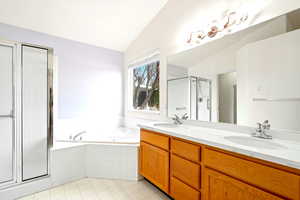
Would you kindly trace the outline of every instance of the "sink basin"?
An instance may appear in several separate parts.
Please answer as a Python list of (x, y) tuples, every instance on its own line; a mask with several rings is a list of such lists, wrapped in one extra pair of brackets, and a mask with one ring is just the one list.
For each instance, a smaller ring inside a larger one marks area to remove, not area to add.
[(266, 139), (261, 139), (249, 137), (243, 136), (228, 136), (224, 138), (234, 143), (250, 147), (252, 147), (264, 149), (268, 149), (273, 150), (287, 148), (277, 143), (270, 141), (264, 140)]
[(157, 123), (152, 125), (159, 127), (171, 128), (175, 128), (179, 126), (179, 125), (172, 123)]

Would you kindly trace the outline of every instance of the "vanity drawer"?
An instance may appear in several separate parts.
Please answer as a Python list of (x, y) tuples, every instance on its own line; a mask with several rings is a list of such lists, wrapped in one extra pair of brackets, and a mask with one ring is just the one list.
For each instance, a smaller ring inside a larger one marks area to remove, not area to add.
[(169, 151), (169, 137), (161, 134), (146, 130), (144, 130), (142, 129), (140, 133), (141, 141), (143, 141), (166, 150)]
[(185, 158), (192, 161), (199, 162), (200, 162), (201, 158), (201, 150), (200, 146), (189, 143), (179, 140), (175, 138), (172, 138), (171, 143), (171, 149), (172, 153), (176, 154)]
[(277, 169), (258, 163), (240, 158), (221, 152), (210, 149), (204, 149), (204, 158), (203, 160), (205, 165), (231, 176), (244, 181), (248, 183), (261, 188), (282, 196), (286, 197), (290, 199), (299, 200), (300, 198), (300, 179), (297, 175), (290, 173)]
[(179, 157), (175, 155), (171, 155), (171, 176), (174, 177), (175, 177), (187, 184), (195, 188), (196, 189), (200, 189), (201, 173), (201, 169), (200, 165), (194, 163)]
[(173, 177), (171, 179), (171, 187), (170, 192), (171, 190), (171, 196), (176, 200), (200, 200), (201, 197), (200, 192), (190, 187), (179, 180)]

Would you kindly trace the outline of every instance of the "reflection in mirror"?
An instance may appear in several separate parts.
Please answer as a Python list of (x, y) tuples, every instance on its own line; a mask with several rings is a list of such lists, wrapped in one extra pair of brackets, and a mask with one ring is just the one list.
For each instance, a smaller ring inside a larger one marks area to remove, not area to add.
[(218, 122), (235, 124), (247, 126), (256, 126), (257, 122), (269, 120), (273, 129), (300, 130), (300, 125), (299, 121), (300, 113), (300, 59), (299, 55), (300, 49), (300, 9), (271, 20), (224, 37), (220, 39), (212, 41), (180, 53), (168, 57), (168, 116), (172, 118), (175, 113), (180, 116), (187, 113), (190, 119), (211, 122)]
[(171, 116), (177, 115), (182, 116), (186, 113), (189, 117), (189, 119), (194, 120), (211, 121), (211, 81), (200, 77), (196, 77), (190, 76), (191, 77), (186, 77), (171, 79), (168, 80), (168, 92), (169, 96), (168, 101), (168, 115)]

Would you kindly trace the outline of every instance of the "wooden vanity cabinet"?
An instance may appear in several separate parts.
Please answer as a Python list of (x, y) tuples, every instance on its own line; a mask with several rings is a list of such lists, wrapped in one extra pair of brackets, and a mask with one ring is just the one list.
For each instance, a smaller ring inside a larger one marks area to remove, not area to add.
[(174, 199), (183, 200), (201, 200), (201, 171), (202, 173), (201, 166), (201, 149), (200, 145), (190, 142), (185, 141), (177, 138), (171, 137), (171, 153), (170, 155), (171, 159), (170, 178), (171, 176), (170, 183), (171, 189), (170, 194)]
[(141, 130), (140, 163), (140, 174), (157, 186), (176, 200), (276, 200), (300, 200), (300, 170), (287, 167), (273, 163), (220, 149), (213, 147), (145, 130)]
[[(216, 170), (252, 185), (275, 194), (286, 197), (289, 199), (300, 199), (300, 180), (299, 176), (289, 172), (270, 166), (266, 163), (261, 164), (252, 159), (253, 160), (249, 160), (246, 156), (242, 158), (237, 155), (225, 153), (216, 149), (210, 148), (206, 148), (204, 152), (204, 160), (205, 166)], [(207, 171), (205, 168), (205, 173)]]
[(167, 193), (169, 193), (169, 164), (170, 160), (169, 151), (169, 137), (164, 136), (153, 132), (145, 131), (141, 132), (140, 155), (140, 174), (146, 178), (162, 190)]
[(193, 188), (188, 186), (188, 185), (173, 177), (171, 177), (171, 185), (170, 194), (174, 199), (183, 200), (200, 200), (201, 196), (201, 193), (197, 190)]
[(242, 182), (230, 177), (223, 174), (210, 169), (205, 169), (204, 185), (205, 189), (205, 195), (204, 199), (207, 200), (284, 200), (284, 199), (266, 192)]
[(145, 177), (165, 192), (168, 193), (169, 187), (169, 152), (160, 149), (156, 147), (146, 143), (142, 142), (140, 148), (140, 154), (141, 158), (140, 171), (141, 175)]

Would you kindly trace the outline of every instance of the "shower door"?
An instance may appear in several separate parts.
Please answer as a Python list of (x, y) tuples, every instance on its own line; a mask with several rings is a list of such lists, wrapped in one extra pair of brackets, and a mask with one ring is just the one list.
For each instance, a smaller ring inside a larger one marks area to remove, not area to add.
[(14, 104), (14, 47), (13, 45), (2, 43), (0, 43), (0, 138), (1, 143), (0, 146), (0, 184), (3, 184), (15, 181), (15, 142), (14, 109), (15, 111)]
[(53, 125), (52, 109), (53, 105), (52, 70), (53, 49), (29, 44), (25, 44), (17, 42), (0, 40), (0, 45), (0, 189), (14, 186), (24, 182), (36, 180), (38, 178), (44, 178), (50, 175), (49, 166), (50, 151), (53, 141)]
[(22, 45), (22, 80), (23, 78), (22, 95), (23, 102), (22, 111), (23, 115), (22, 134), (22, 162), (23, 166), (22, 173), (22, 180), (25, 181), (44, 176), (49, 174), (48, 164), (49, 158), (49, 132), (48, 128), (49, 122), (49, 103), (48, 76), (48, 49), (25, 45)]

